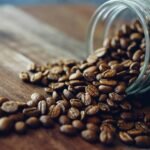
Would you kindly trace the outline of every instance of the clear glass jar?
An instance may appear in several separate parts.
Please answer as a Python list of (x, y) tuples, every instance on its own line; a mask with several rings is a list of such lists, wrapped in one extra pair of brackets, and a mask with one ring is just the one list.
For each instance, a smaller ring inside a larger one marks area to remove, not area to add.
[(128, 22), (138, 19), (140, 22), (143, 28), (146, 42), (146, 50), (144, 64), (139, 75), (137, 79), (133, 84), (128, 87), (126, 91), (128, 95), (133, 94), (138, 94), (150, 90), (150, 69), (148, 69), (150, 64), (150, 0), (109, 0), (99, 7), (98, 7), (93, 16), (90, 23), (88, 32), (87, 45), (87, 49), (91, 52), (93, 52), (95, 48), (94, 47), (94, 42), (96, 30), (96, 29), (100, 23), (101, 27), (101, 32), (100, 34), (104, 40), (107, 36), (110, 36), (111, 31), (112, 31), (116, 30), (119, 25), (124, 22)]

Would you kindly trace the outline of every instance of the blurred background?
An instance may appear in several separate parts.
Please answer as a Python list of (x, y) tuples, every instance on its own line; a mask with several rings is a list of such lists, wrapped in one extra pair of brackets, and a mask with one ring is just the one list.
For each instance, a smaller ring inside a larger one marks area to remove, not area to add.
[(38, 4), (58, 4), (56, 3), (60, 4), (62, 3), (65, 4), (70, 4), (68, 3), (72, 4), (76, 4), (80, 3), (85, 4), (83, 3), (88, 4), (86, 3), (91, 4), (95, 4), (97, 5), (102, 3), (106, 1), (107, 0), (0, 0), (0, 4), (4, 4), (8, 3), (8, 4), (12, 3), (10, 4), (21, 5), (26, 5), (31, 4), (29, 5), (33, 4), (31, 5)]

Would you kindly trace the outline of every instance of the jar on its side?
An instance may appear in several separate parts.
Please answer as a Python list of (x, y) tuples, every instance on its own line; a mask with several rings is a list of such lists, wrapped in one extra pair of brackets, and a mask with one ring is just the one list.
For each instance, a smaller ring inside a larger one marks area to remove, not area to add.
[[(121, 14), (125, 14), (127, 19), (134, 20), (139, 20), (143, 28), (145, 37), (146, 46), (144, 62), (139, 75), (137, 79), (127, 88), (126, 93), (129, 95), (142, 93), (147, 91), (150, 90), (150, 0), (109, 0), (99, 7), (95, 12), (91, 20), (89, 27), (87, 39), (87, 49), (91, 52), (93, 52), (95, 48), (94, 47), (94, 39), (96, 28), (97, 28), (99, 23), (104, 25), (103, 26), (103, 33), (104, 31), (103, 39), (104, 39), (109, 36), (111, 30), (115, 30), (114, 27), (117, 28), (117, 24), (121, 23), (120, 22), (120, 18)], [(113, 26), (113, 29), (110, 28)], [(112, 25), (116, 24), (115, 25), (115, 26)]]

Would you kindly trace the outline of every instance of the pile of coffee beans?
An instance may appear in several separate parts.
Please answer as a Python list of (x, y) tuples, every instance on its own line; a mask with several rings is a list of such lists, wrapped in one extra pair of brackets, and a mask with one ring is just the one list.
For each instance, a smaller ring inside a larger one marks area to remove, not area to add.
[(47, 94), (47, 96), (44, 96), (38, 93), (33, 93), (30, 100), (26, 103), (18, 101), (10, 101), (6, 98), (2, 97), (0, 99), (1, 116), (0, 121), (0, 131), (7, 132), (13, 129), (18, 133), (24, 133), (29, 128), (36, 128), (41, 125), (47, 128), (52, 127), (56, 121), (60, 124), (60, 132), (61, 132), (67, 135), (79, 135), (88, 142), (99, 142), (106, 145), (113, 145), (117, 138), (124, 143), (141, 147), (150, 147), (150, 114), (142, 111), (143, 105), (141, 101), (127, 97), (126, 90), (137, 78), (144, 63), (145, 49), (145, 43), (143, 30), (139, 22), (137, 21), (129, 25), (124, 24), (114, 37), (108, 38), (104, 41), (103, 47), (98, 49), (85, 60), (84, 61), (64, 60), (59, 61), (40, 66), (34, 63), (28, 66), (28, 71), (22, 72), (18, 75), (24, 82), (36, 84), (38, 86), (42, 86)]

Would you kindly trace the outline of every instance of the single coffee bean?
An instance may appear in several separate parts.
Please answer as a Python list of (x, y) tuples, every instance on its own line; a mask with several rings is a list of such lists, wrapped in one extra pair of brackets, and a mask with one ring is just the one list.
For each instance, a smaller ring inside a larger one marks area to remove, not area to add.
[(109, 106), (106, 104), (101, 102), (101, 103), (98, 104), (99, 108), (100, 111), (105, 112), (109, 112), (110, 110)]
[(78, 70), (77, 69), (76, 73), (71, 74), (69, 78), (69, 80), (77, 80), (82, 78), (83, 77), (81, 72)]
[(84, 123), (82, 121), (78, 120), (74, 120), (72, 121), (72, 125), (75, 129), (79, 130), (83, 130), (85, 127)]
[(86, 92), (93, 97), (95, 97), (99, 96), (99, 92), (97, 88), (93, 85), (88, 85), (85, 89)]
[(21, 134), (25, 133), (26, 129), (26, 125), (23, 121), (19, 121), (15, 123), (14, 128), (17, 133)]
[(116, 76), (116, 70), (112, 69), (109, 69), (105, 71), (101, 74), (102, 79), (103, 78), (112, 78)]
[(20, 74), (19, 72), (19, 77), (22, 81), (27, 82), (31, 81), (30, 80), (30, 78), (28, 72), (21, 72)]
[(100, 109), (98, 105), (93, 106), (95, 105), (91, 105), (87, 107), (86, 110), (86, 114), (89, 115), (96, 115), (99, 111)]
[(96, 63), (98, 59), (98, 57), (94, 54), (90, 54), (92, 55), (89, 55), (87, 59), (86, 59), (88, 63), (88, 64), (92, 65)]
[(81, 98), (80, 96), (81, 101), (85, 106), (89, 106), (92, 102), (92, 98), (90, 94), (88, 93), (85, 93), (81, 94)]
[(51, 68), (50, 72), (53, 74), (59, 74), (63, 73), (63, 68), (60, 66), (55, 66)]
[(71, 98), (70, 103), (72, 107), (81, 108), (83, 105), (81, 101), (82, 100), (76, 99), (72, 99)]
[(100, 127), (100, 131), (106, 131), (114, 133), (116, 132), (116, 128), (110, 123), (104, 122), (104, 120)]
[(47, 105), (45, 100), (41, 100), (43, 101), (39, 101), (38, 104), (38, 109), (41, 113), (42, 115), (46, 114), (47, 110)]
[(37, 128), (38, 127), (40, 123), (38, 119), (39, 118), (33, 117), (31, 117), (27, 119), (26, 122), (27, 125), (32, 128)]
[(18, 104), (14, 101), (7, 101), (3, 103), (1, 107), (2, 110), (7, 113), (16, 113), (14, 112), (18, 111)]
[(113, 133), (109, 131), (105, 131), (105, 130), (101, 132), (99, 138), (100, 142), (102, 142), (104, 144), (109, 145), (113, 143)]
[(130, 39), (133, 41), (138, 41), (142, 40), (142, 35), (139, 33), (134, 33), (130, 35)]
[(54, 104), (55, 104), (56, 100), (50, 96), (51, 97), (47, 97), (46, 100), (47, 106), (49, 107)]
[(12, 125), (12, 123), (11, 119), (10, 119), (7, 117), (3, 117), (1, 118), (0, 119), (0, 131), (2, 132), (6, 132), (11, 129)]
[(148, 136), (137, 136), (135, 139), (136, 145), (140, 147), (150, 147), (150, 137)]
[(60, 128), (60, 132), (61, 132), (68, 135), (74, 135), (76, 133), (76, 129), (71, 125), (69, 124), (65, 124), (67, 125), (62, 125)]
[(62, 110), (60, 106), (61, 105), (51, 105), (49, 109), (49, 113), (47, 114), (49, 114), (51, 118), (58, 118), (61, 114)]
[(44, 100), (45, 99), (44, 96), (38, 93), (33, 93), (31, 96), (31, 100), (35, 102), (36, 103), (37, 103), (41, 100)]
[(96, 72), (98, 70), (96, 66), (91, 66), (87, 68), (86, 68), (83, 73), (83, 74)]
[(69, 100), (73, 98), (74, 96), (72, 92), (66, 89), (65, 90), (64, 88), (63, 93), (65, 97), (65, 98)]
[(30, 77), (30, 82), (35, 83), (41, 80), (42, 78), (42, 72), (38, 72), (36, 73)]
[(54, 123), (50, 116), (46, 115), (42, 115), (42, 117), (41, 115), (39, 120), (42, 125), (47, 128), (51, 127), (55, 124)]
[(86, 126), (87, 129), (92, 130), (98, 133), (100, 131), (98, 125), (97, 125), (93, 123), (87, 123)]
[(99, 87), (99, 91), (105, 93), (109, 93), (113, 91), (113, 88), (111, 86), (101, 85)]
[(39, 109), (38, 111), (36, 107), (30, 107), (28, 108), (24, 108), (22, 112), (23, 112), (24, 115), (29, 117), (34, 116), (39, 116), (40, 113)]
[(133, 138), (126, 132), (121, 132), (123, 131), (119, 132), (119, 137), (121, 141), (127, 144), (133, 144), (134, 142)]
[(107, 65), (109, 64), (103, 63), (102, 62), (99, 66), (100, 73), (101, 72), (103, 72), (111, 68)]
[(140, 58), (143, 53), (143, 51), (141, 50), (137, 50), (133, 55), (132, 59), (135, 61), (140, 61)]
[(124, 99), (124, 95), (120, 95), (114, 92), (113, 93), (109, 93), (109, 98), (115, 101), (122, 101)]
[(125, 101), (121, 103), (120, 106), (123, 110), (128, 111), (132, 109), (132, 106), (129, 102)]
[(124, 131), (132, 129), (134, 127), (134, 123), (132, 122), (128, 122), (127, 120), (127, 122), (123, 120), (119, 120), (117, 124), (117, 125), (120, 130), (124, 130)]
[(117, 85), (117, 81), (114, 80), (102, 79), (100, 81), (101, 86), (102, 85), (115, 86)]
[(143, 134), (143, 131), (142, 130), (133, 128), (133, 129), (127, 131), (128, 134), (133, 137), (138, 136)]
[(97, 133), (95, 131), (87, 129), (88, 130), (83, 130), (81, 133), (82, 138), (89, 142), (93, 142), (97, 140)]
[(107, 54), (108, 50), (107, 48), (102, 48), (98, 49), (94, 52), (96, 56), (100, 58), (101, 57), (102, 57)]
[(105, 94), (100, 94), (99, 99), (100, 102), (103, 102), (107, 100), (108, 96)]
[(116, 86), (115, 91), (116, 93), (120, 94), (125, 93), (126, 87), (124, 84), (120, 84)]
[(78, 109), (74, 107), (71, 107), (68, 111), (67, 115), (68, 115), (69, 118), (73, 120), (78, 118), (80, 115), (80, 113)]
[(61, 125), (68, 124), (72, 123), (70, 122), (72, 121), (68, 118), (69, 117), (65, 115), (61, 115), (58, 120)]

